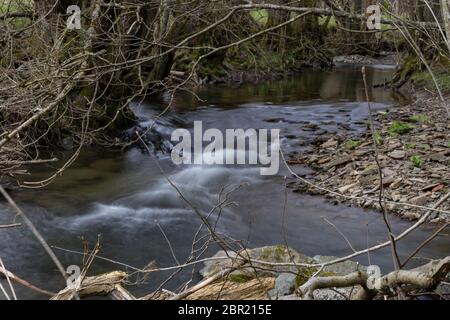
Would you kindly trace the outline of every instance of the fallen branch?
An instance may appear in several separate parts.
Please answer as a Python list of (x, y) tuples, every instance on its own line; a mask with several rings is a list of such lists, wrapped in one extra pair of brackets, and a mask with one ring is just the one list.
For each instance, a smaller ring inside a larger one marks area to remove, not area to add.
[(314, 299), (314, 291), (318, 289), (352, 287), (358, 285), (366, 289), (367, 279), (368, 281), (368, 276), (365, 272), (359, 271), (343, 276), (321, 277), (317, 277), (309, 279), (306, 283), (299, 288), (300, 293), (304, 299)]
[(127, 273), (119, 271), (112, 272), (96, 276), (89, 277), (85, 277), (78, 288), (67, 287), (59, 292), (50, 299), (53, 300), (73, 300), (77, 295), (81, 298), (96, 296), (106, 296), (112, 294), (116, 299), (129, 300), (135, 300), (134, 296), (122, 287), (122, 285), (127, 277)]
[(19, 227), (23, 224), (17, 223), (13, 223), (15, 224), (0, 225), (0, 229), (4, 229), (11, 228)]
[(0, 165), (3, 166), (17, 166), (26, 165), (43, 164), (56, 162), (60, 159), (56, 158), (51, 158), (53, 159), (42, 159), (23, 161), (8, 161), (10, 160), (4, 161), (0, 161)]
[(384, 294), (390, 290), (403, 285), (407, 285), (411, 286), (415, 289), (428, 291), (433, 289), (444, 279), (450, 270), (450, 256), (443, 259), (434, 261), (427, 264), (411, 270), (397, 270), (375, 280), (375, 288), (369, 290), (367, 287), (369, 277), (367, 273), (362, 271), (355, 272), (344, 276), (320, 277), (311, 278), (303, 285), (299, 289), (301, 295), (306, 299), (314, 299), (314, 291), (318, 289), (324, 289), (348, 287), (352, 287), (358, 285), (363, 288), (363, 292), (357, 294), (353, 299), (367, 298), (376, 293)]
[(1, 185), (0, 186), (0, 192), (3, 196), (8, 202), (15, 210), (18, 216), (20, 216), (30, 230), (50, 257), (57, 267), (62, 276), (67, 280), (66, 272), (63, 266), (43, 237), (39, 232), (31, 221), (21, 209), (17, 205)]
[(11, 272), (1, 267), (0, 268), (0, 275), (3, 275), (20, 284), (32, 290), (46, 295), (51, 296), (55, 295), (55, 293), (45, 290), (35, 286)]

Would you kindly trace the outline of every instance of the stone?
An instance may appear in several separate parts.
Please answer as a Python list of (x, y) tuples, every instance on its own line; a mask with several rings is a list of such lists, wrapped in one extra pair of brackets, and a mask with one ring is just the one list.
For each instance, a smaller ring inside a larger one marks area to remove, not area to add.
[(326, 163), (330, 161), (330, 159), (328, 158), (322, 158), (318, 160), (317, 163), (318, 164), (320, 165)]
[(391, 185), (392, 183), (396, 181), (396, 179), (392, 176), (388, 177), (383, 178), (383, 185), (387, 187)]
[(403, 183), (403, 179), (401, 178), (397, 178), (395, 181), (390, 184), (390, 188), (392, 189), (396, 189)]
[(336, 147), (338, 145), (338, 141), (334, 140), (335, 139), (331, 139), (321, 145), (322, 148), (329, 148)]
[[(350, 274), (356, 271), (366, 271), (366, 267), (361, 265), (357, 262), (352, 261), (348, 260), (343, 262), (342, 262), (331, 265), (324, 267), (323, 272), (326, 272), (341, 276)], [(325, 256), (317, 255), (313, 257), (314, 262), (320, 264), (329, 262), (337, 259), (340, 257), (329, 256)]]
[(282, 273), (277, 277), (275, 281), (275, 285), (274, 289), (270, 290), (268, 293), (269, 297), (273, 300), (275, 300), (279, 298), (280, 297), (292, 294), (295, 289), (296, 281), (296, 275), (291, 273)]
[(319, 289), (314, 291), (313, 295), (315, 300), (346, 300), (351, 298), (350, 295), (354, 295), (357, 290), (355, 289), (354, 288), (353, 292), (351, 287), (348, 287), (344, 288), (335, 288), (334, 290), (328, 289)]
[(339, 193), (344, 193), (348, 191), (350, 189), (356, 186), (357, 185), (359, 184), (357, 183), (353, 183), (348, 185), (347, 185), (338, 189)]
[(292, 295), (282, 296), (277, 299), (279, 300), (301, 300), (303, 299), (295, 294), (290, 294)]
[(395, 176), (396, 174), (396, 172), (388, 168), (382, 168), (382, 172), (384, 177), (388, 177)]
[(389, 141), (388, 142), (389, 148), (394, 149), (401, 147), (402, 145), (401, 141), (397, 139), (393, 139)]
[(431, 154), (429, 158), (430, 158), (430, 160), (438, 162), (444, 162), (448, 159), (447, 158), (444, 153), (434, 153), (436, 154)]
[(69, 151), (74, 149), (75, 147), (73, 139), (70, 137), (66, 137), (62, 139), (61, 144), (64, 150), (65, 150)]
[(345, 164), (353, 160), (351, 156), (343, 156), (336, 159), (325, 165), (325, 168), (332, 168), (340, 165)]
[[(212, 260), (204, 262), (204, 266), (199, 272), (202, 277), (206, 278), (218, 272), (224, 271), (224, 270), (229, 268), (232, 264), (232, 259), (228, 258), (229, 259), (219, 260)], [(227, 257), (227, 254), (222, 249), (215, 254), (212, 258), (223, 258)], [(237, 257), (236, 256), (235, 252), (231, 251), (228, 251), (228, 253), (229, 257), (233, 258)]]
[(370, 153), (373, 151), (370, 149), (363, 149), (361, 150), (359, 149), (354, 152), (355, 156), (356, 156), (360, 157)]
[(376, 174), (379, 172), (379, 169), (377, 165), (375, 164), (374, 164), (367, 166), (360, 174), (363, 176), (371, 175)]
[(410, 200), (411, 203), (415, 205), (423, 205), (428, 202), (430, 194), (431, 193), (425, 193), (425, 194), (415, 197)]
[(391, 152), (387, 155), (390, 157), (396, 160), (401, 160), (405, 158), (406, 156), (406, 152), (399, 150), (395, 150)]
[[(276, 263), (289, 263), (293, 261), (297, 263), (311, 263), (313, 260), (309, 257), (291, 248), (279, 245), (280, 246), (269, 246), (241, 251), (241, 255), (250, 259)], [(296, 272), (298, 268), (291, 266), (271, 266), (270, 270), (266, 270), (268, 265), (253, 263), (252, 266), (246, 265), (232, 273), (232, 275), (242, 275), (250, 277), (261, 276), (278, 276), (278, 274), (288, 272)], [(229, 253), (230, 258), (206, 261), (203, 268), (198, 272), (205, 278), (209, 277), (216, 273), (228, 269), (232, 264), (236, 265), (235, 258), (237, 254), (231, 251)], [(222, 257), (226, 257), (225, 251), (221, 250), (214, 255), (215, 258)]]

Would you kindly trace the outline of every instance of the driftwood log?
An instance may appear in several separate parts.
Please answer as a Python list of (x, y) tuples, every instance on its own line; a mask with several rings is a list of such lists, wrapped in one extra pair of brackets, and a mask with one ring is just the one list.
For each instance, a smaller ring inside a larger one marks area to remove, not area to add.
[(88, 277), (84, 278), (79, 286), (74, 288), (70, 287), (67, 287), (51, 298), (51, 300), (73, 300), (78, 294), (78, 297), (83, 298), (94, 296), (109, 296), (116, 300), (137, 300), (134, 296), (125, 289), (122, 285), (127, 277), (127, 273), (119, 271), (112, 272), (96, 276)]

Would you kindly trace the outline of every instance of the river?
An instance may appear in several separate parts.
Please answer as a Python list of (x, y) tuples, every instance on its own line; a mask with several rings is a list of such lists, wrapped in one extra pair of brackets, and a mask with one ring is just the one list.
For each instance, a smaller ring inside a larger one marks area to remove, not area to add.
[[(72, 250), (83, 251), (83, 239), (88, 239), (92, 246), (101, 234), (101, 255), (140, 268), (154, 260), (158, 266), (170, 266), (175, 264), (165, 236), (169, 239), (175, 254), (180, 261), (186, 258), (191, 249), (192, 238), (200, 223), (199, 219), (168, 183), (161, 170), (175, 183), (183, 194), (203, 212), (208, 212), (218, 202), (218, 195), (223, 187), (244, 186), (230, 196), (235, 204), (223, 210), (218, 227), (218, 232), (243, 241), (250, 247), (288, 243), (292, 247), (308, 255), (328, 255), (339, 256), (351, 253), (349, 246), (337, 231), (323, 220), (324, 216), (343, 232), (355, 248), (359, 250), (388, 239), (380, 213), (339, 205), (333, 205), (318, 197), (294, 193), (285, 188), (287, 169), (281, 165), (279, 176), (260, 176), (258, 167), (250, 166), (174, 166), (167, 151), (170, 147), (170, 134), (177, 127), (192, 129), (193, 121), (203, 121), (204, 129), (253, 128), (280, 129), (283, 152), (301, 152), (318, 133), (307, 129), (305, 125), (313, 123), (325, 130), (339, 132), (344, 126), (357, 132), (365, 129), (367, 113), (361, 76), (358, 68), (341, 67), (331, 71), (310, 71), (281, 80), (269, 81), (255, 85), (205, 87), (195, 92), (201, 100), (188, 93), (177, 94), (173, 108), (155, 124), (150, 142), (151, 156), (135, 146), (124, 152), (105, 150), (84, 150), (77, 161), (50, 185), (42, 189), (13, 192), (12, 195), (51, 245)], [(64, 281), (49, 258), (28, 230), (24, 228), (0, 230), (0, 255), (8, 269), (34, 284), (43, 288), (56, 291), (64, 287)], [(140, 119), (140, 129), (146, 128), (167, 104), (167, 96), (134, 104), (133, 108)], [(378, 110), (393, 108), (404, 100), (387, 90), (378, 88), (371, 90), (370, 95), (374, 108)], [(406, 256), (435, 229), (429, 226), (418, 229), (399, 244), (399, 255)], [(391, 251), (387, 248), (367, 256), (357, 258), (363, 265), (377, 264), (386, 272), (392, 269)], [(423, 258), (448, 256), (450, 250), (447, 239), (437, 238), (419, 254)], [(169, 273), (152, 273), (145, 283), (128, 286), (138, 297), (157, 287)], [(393, 69), (379, 66), (368, 70), (370, 84), (382, 83), (390, 77)], [(32, 174), (25, 180), (34, 181), (45, 178), (53, 173), (58, 164), (31, 169)], [(97, 259), (88, 273), (93, 274), (127, 268)], [(65, 266), (83, 263), (80, 255), (54, 249)], [(5, 202), (0, 202), (0, 223), (10, 223), (14, 213)], [(173, 290), (190, 277), (189, 271), (180, 273), (163, 287)], [(19, 298), (44, 298), (46, 297), (16, 285)], [(408, 228), (412, 223), (391, 217), (395, 233)], [(54, 153), (61, 158), (68, 158), (72, 152)], [(294, 167), (297, 172), (307, 172), (308, 168)], [(218, 248), (213, 246), (206, 254), (213, 254)]]

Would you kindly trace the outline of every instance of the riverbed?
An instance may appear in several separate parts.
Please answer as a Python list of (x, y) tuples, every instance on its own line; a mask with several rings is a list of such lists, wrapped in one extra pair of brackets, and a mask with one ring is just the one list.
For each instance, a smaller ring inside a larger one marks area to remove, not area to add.
[[(320, 198), (291, 192), (285, 188), (288, 172), (282, 164), (278, 176), (261, 176), (258, 167), (248, 165), (226, 166), (191, 165), (174, 166), (168, 152), (171, 146), (170, 135), (173, 130), (180, 127), (192, 130), (194, 121), (202, 121), (204, 129), (216, 128), (222, 131), (228, 128), (280, 129), (281, 147), (284, 153), (302, 152), (317, 134), (325, 131), (338, 133), (345, 128), (359, 132), (366, 129), (367, 106), (359, 68), (341, 67), (332, 71), (306, 71), (302, 74), (281, 80), (269, 81), (255, 85), (205, 87), (195, 92), (201, 100), (186, 92), (177, 95), (172, 109), (152, 126), (152, 136), (148, 138), (150, 154), (140, 147), (133, 147), (123, 152), (107, 150), (84, 150), (77, 161), (50, 185), (39, 190), (25, 190), (11, 194), (51, 245), (70, 250), (83, 251), (83, 241), (88, 240), (92, 247), (100, 235), (101, 243), (101, 256), (141, 268), (153, 261), (159, 266), (175, 265), (170, 246), (179, 261), (185, 260), (191, 249), (192, 239), (200, 224), (198, 217), (168, 182), (165, 175), (173, 181), (186, 198), (205, 214), (217, 204), (221, 189), (242, 186), (231, 195), (232, 204), (222, 211), (217, 230), (251, 247), (286, 244), (310, 256), (319, 255), (341, 256), (353, 252), (348, 243), (324, 218), (333, 223), (348, 239), (356, 250), (387, 240), (386, 228), (379, 212), (331, 204)], [(57, 291), (64, 287), (64, 281), (49, 258), (28, 230), (22, 228), (0, 230), (0, 255), (8, 269), (32, 283), (48, 290)], [(139, 129), (148, 128), (168, 103), (168, 97), (163, 96), (132, 105), (140, 120)], [(382, 88), (371, 89), (370, 96), (374, 110), (385, 110), (405, 102), (404, 98)], [(399, 243), (399, 254), (405, 257), (433, 232), (433, 227), (422, 227)], [(387, 271), (392, 270), (392, 261), (389, 248), (357, 258), (364, 265), (375, 264)], [(139, 296), (150, 292), (167, 278), (168, 273), (153, 273), (146, 281), (130, 285), (129, 289)], [(450, 249), (447, 238), (439, 237), (419, 253), (422, 258), (433, 258), (449, 255)], [(368, 70), (369, 85), (385, 83), (393, 72), (391, 67), (377, 66)], [(49, 177), (61, 163), (31, 169), (32, 174), (24, 180), (35, 181)], [(82, 265), (82, 256), (55, 248), (55, 252), (64, 265)], [(96, 260), (88, 274), (93, 274), (127, 268), (107, 261)], [(188, 270), (175, 277), (163, 287), (172, 291), (192, 276)], [(14, 213), (5, 202), (0, 202), (0, 223), (10, 223)], [(19, 298), (47, 298), (28, 289), (15, 285)], [(391, 216), (394, 232), (400, 232), (412, 224)], [(58, 158), (67, 159), (71, 151), (54, 153)], [(308, 168), (292, 167), (298, 172), (308, 172)], [(213, 254), (218, 248), (213, 247), (204, 254)], [(318, 126), (321, 130), (309, 130), (312, 125)], [(200, 277), (195, 272), (194, 281)]]

